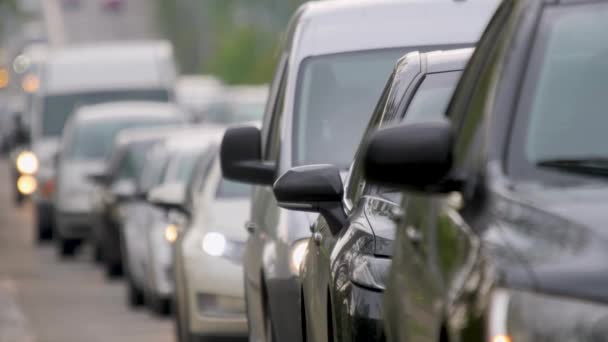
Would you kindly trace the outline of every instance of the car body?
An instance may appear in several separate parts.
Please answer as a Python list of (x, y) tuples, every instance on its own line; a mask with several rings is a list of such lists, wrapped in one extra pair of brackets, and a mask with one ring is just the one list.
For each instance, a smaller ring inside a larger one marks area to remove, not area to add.
[(222, 178), (216, 144), (212, 158), (201, 166), (198, 178), (191, 187), (191, 203), (185, 206), (191, 208), (190, 216), (176, 245), (175, 257), (176, 309), (176, 326), (180, 342), (196, 341), (214, 337), (233, 338), (243, 338), (247, 336), (247, 322), (243, 283), (243, 254), (248, 233), (243, 227), (249, 216), (250, 200), (250, 187), (244, 184), (228, 181)]
[[(383, 317), (383, 293), (393, 251), (395, 231), (391, 218), (401, 202), (400, 193), (392, 188), (368, 185), (363, 177), (362, 166), (363, 154), (357, 152), (344, 183), (336, 187), (345, 195), (337, 197), (335, 206), (340, 213), (322, 213), (312, 228), (313, 235), (308, 244), (306, 255), (300, 269), (302, 288), (305, 335), (308, 341), (384, 341)], [(405, 117), (408, 122), (438, 119), (445, 110), (462, 71), (473, 50), (469, 48), (425, 53), (411, 52), (398, 61), (363, 136), (369, 136), (378, 129), (400, 121)], [(321, 170), (306, 166), (293, 169), (277, 180), (274, 188), (290, 192), (290, 199), (285, 206), (280, 193), (274, 193), (280, 205), (286, 208), (300, 207), (310, 203), (308, 190), (314, 188), (320, 178), (313, 177)], [(341, 170), (329, 164), (321, 168), (340, 174)], [(482, 23), (477, 23), (481, 35)], [(288, 180), (296, 174), (299, 179)]]
[(206, 113), (210, 105), (221, 98), (224, 86), (220, 80), (210, 75), (188, 75), (179, 77), (176, 86), (176, 95), (177, 101), (190, 115), (191, 120), (195, 122), (199, 122), (203, 120)]
[[(133, 305), (144, 301), (157, 314), (166, 314), (169, 310), (174, 291), (173, 278), (173, 240), (167, 237), (167, 229), (174, 229), (169, 220), (180, 213), (170, 208), (167, 209), (150, 202), (148, 198), (133, 199), (121, 228), (124, 263), (127, 267), (129, 293)], [(148, 194), (147, 198), (157, 191), (170, 191), (183, 194), (188, 183), (193, 174), (197, 162), (207, 150), (212, 142), (217, 141), (223, 132), (223, 127), (206, 125), (197, 129), (190, 127), (182, 131), (174, 131), (163, 140), (157, 143), (149, 152), (138, 182), (139, 192)]]
[[(415, 1), (358, 1), (312, 2), (304, 4), (292, 18), (274, 79), (261, 131), (246, 127), (228, 130), (222, 144), (222, 166), (225, 177), (255, 184), (249, 228), (252, 233), (248, 239), (245, 268), (247, 301), (251, 340), (301, 341), (302, 337), (301, 302), (301, 284), (298, 277), (299, 267), (316, 215), (280, 209), (277, 205), (271, 186), (277, 176), (296, 166), (311, 164), (330, 163), (346, 169), (351, 161), (364, 130), (394, 64), (405, 53), (418, 50), (429, 51), (437, 47), (461, 43), (463, 35), (471, 34), (470, 44), (474, 43), (480, 28), (461, 24), (462, 32), (448, 31), (444, 34), (435, 36), (437, 22), (426, 20), (426, 11), (412, 11), (423, 3)], [(444, 7), (445, 19), (442, 24), (461, 23), (451, 11), (470, 8), (469, 2), (454, 7), (452, 3), (431, 1), (436, 9)], [(465, 12), (470, 15), (485, 15), (487, 11), (482, 5), (478, 11)]]
[(477, 46), (444, 117), (434, 122), (401, 125), (376, 132), (367, 145), (364, 169), (368, 181), (400, 188), (407, 199), (402, 205), (402, 215), (397, 221), (397, 235), (385, 299), (385, 323), (389, 341), (582, 341), (606, 340), (608, 333), (602, 323), (607, 311), (605, 265), (606, 239), (604, 201), (607, 194), (604, 152), (605, 100), (603, 93), (608, 76), (605, 60), (608, 1), (576, 1), (568, 2), (505, 0), (501, 4)]
[(173, 105), (153, 102), (112, 102), (102, 104), (80, 107), (66, 125), (62, 139), (57, 162), (57, 187), (54, 200), (56, 221), (54, 234), (61, 255), (71, 255), (81, 242), (90, 238), (92, 224), (91, 219), (93, 209), (91, 199), (95, 186), (87, 176), (103, 171), (115, 137), (121, 130), (138, 127), (171, 126), (179, 125), (185, 123), (185, 115)]
[(100, 186), (93, 199), (94, 214), (93, 219), (94, 220), (92, 237), (98, 258), (104, 263), (107, 276), (114, 277), (123, 275), (123, 253), (124, 249), (122, 237), (122, 232), (125, 220), (131, 213), (138, 211), (138, 204), (146, 201), (146, 192), (162, 174), (165, 163), (155, 164), (155, 169), (150, 171), (150, 177), (154, 178), (149, 182), (138, 182), (141, 177), (148, 152), (158, 143), (176, 131), (183, 131), (184, 127), (166, 128), (131, 129), (122, 131), (116, 136), (109, 160), (104, 171), (90, 177)]
[(143, 42), (101, 43), (76, 47), (68, 47), (51, 52), (43, 67), (40, 90), (35, 93), (31, 121), (31, 148), (40, 164), (36, 177), (39, 186), (33, 197), (36, 207), (37, 233), (42, 240), (51, 236), (54, 211), (53, 202), (55, 187), (55, 159), (64, 125), (78, 106), (125, 100), (134, 100), (168, 102), (173, 98), (173, 87), (175, 76), (175, 70), (172, 50), (166, 42)]

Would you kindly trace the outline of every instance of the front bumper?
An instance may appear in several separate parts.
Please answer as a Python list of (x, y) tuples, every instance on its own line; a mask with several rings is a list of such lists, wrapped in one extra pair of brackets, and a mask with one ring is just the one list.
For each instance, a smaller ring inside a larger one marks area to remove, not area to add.
[(91, 236), (92, 226), (91, 213), (87, 212), (79, 212), (77, 213), (73, 212), (57, 211), (56, 216), (57, 230), (62, 238), (87, 239)]
[(233, 337), (246, 336), (248, 331), (243, 286), (243, 266), (224, 258), (208, 256), (200, 250), (184, 259), (184, 267), (190, 325), (191, 333), (200, 336), (228, 336)]
[[(341, 341), (385, 341), (385, 336), (382, 317), (383, 307), (383, 292), (369, 289), (350, 283), (346, 292), (344, 298), (334, 298), (333, 302), (334, 306), (334, 311), (338, 313), (338, 317), (335, 317), (335, 330), (342, 334)], [(343, 305), (344, 301), (349, 304)]]

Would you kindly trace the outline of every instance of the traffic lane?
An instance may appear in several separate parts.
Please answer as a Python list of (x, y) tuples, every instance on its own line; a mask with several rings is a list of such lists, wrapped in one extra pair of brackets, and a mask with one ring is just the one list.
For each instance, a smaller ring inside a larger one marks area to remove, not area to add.
[(1, 161), (0, 166), (0, 206), (0, 341), (22, 342), (121, 341), (175, 341), (171, 319), (156, 317), (143, 308), (135, 311), (128, 309), (125, 286), (122, 281), (108, 281), (99, 267), (94, 266), (89, 249), (82, 250), (74, 260), (61, 260), (51, 244), (39, 246), (34, 242), (32, 207), (28, 204), (21, 208), (15, 208), (11, 202), (7, 162)]
[(89, 43), (99, 41), (148, 39), (159, 37), (155, 12), (155, 2), (148, 0), (136, 0), (124, 1), (121, 9), (111, 10), (104, 8), (101, 1), (81, 0), (79, 6), (62, 6), (60, 0), (54, 0), (59, 7), (62, 30), (64, 30), (65, 42), (69, 44)]

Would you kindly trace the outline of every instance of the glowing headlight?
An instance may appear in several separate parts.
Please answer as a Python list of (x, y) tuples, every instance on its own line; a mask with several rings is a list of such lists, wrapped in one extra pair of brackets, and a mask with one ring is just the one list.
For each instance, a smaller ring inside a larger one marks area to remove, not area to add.
[(222, 234), (214, 232), (210, 232), (205, 235), (202, 240), (202, 249), (208, 254), (212, 256), (220, 256), (224, 254), (226, 247), (226, 238)]
[(291, 250), (290, 261), (290, 265), (292, 272), (298, 274), (301, 266), (304, 260), (307, 251), (308, 243), (309, 239), (304, 239), (298, 241), (294, 243)]
[(18, 178), (17, 183), (17, 188), (19, 192), (20, 193), (24, 195), (29, 195), (35, 192), (37, 188), (37, 182), (35, 178), (33, 176), (29, 175), (23, 175)]
[(29, 151), (22, 151), (18, 156), (16, 160), (16, 166), (18, 171), (22, 174), (26, 174), (31, 175), (37, 172), (39, 167), (39, 163), (38, 159), (35, 154)]
[(176, 225), (172, 224), (170, 224), (165, 227), (164, 236), (165, 240), (170, 243), (174, 243), (177, 239), (179, 234), (179, 229)]
[(380, 258), (368, 255), (360, 255), (352, 258), (350, 269), (350, 278), (352, 282), (358, 285), (379, 290), (384, 290), (386, 287), (386, 282), (392, 260), (388, 258)]
[(498, 290), (494, 292), (489, 312), (489, 341), (496, 342), (549, 342), (584, 341), (605, 341), (608, 336), (608, 306), (592, 302), (549, 295), (538, 294), (524, 291)]

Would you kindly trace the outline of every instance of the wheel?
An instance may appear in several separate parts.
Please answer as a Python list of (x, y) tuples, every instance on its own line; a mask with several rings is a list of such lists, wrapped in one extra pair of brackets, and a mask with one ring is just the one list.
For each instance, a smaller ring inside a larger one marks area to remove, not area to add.
[(144, 304), (144, 296), (143, 292), (139, 289), (137, 287), (132, 280), (131, 277), (128, 277), (127, 284), (127, 298), (129, 307), (133, 308), (138, 307)]
[(107, 277), (111, 279), (116, 278), (117, 278), (123, 275), (122, 265), (119, 263), (113, 262), (109, 260), (107, 260), (105, 264), (106, 274)]
[(161, 316), (166, 316), (170, 314), (171, 310), (171, 303), (170, 299), (166, 298), (162, 298), (155, 295), (150, 295), (150, 297), (146, 298), (146, 302), (154, 314)]
[(274, 331), (273, 326), (273, 324), (270, 316), (269, 307), (267, 300), (265, 302), (265, 329), (266, 341), (269, 342), (273, 342), (277, 341)]
[(69, 257), (74, 256), (75, 253), (77, 249), (80, 245), (80, 240), (76, 239), (59, 238), (57, 239), (59, 255), (62, 257)]
[(104, 260), (102, 250), (96, 243), (93, 247), (93, 258), (96, 263), (102, 263)]
[(37, 206), (36, 220), (37, 242), (50, 241), (53, 237), (53, 227), (51, 222), (51, 218), (47, 212), (39, 206)]

